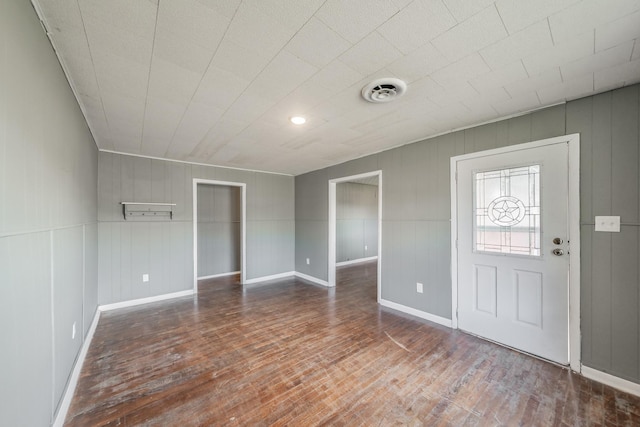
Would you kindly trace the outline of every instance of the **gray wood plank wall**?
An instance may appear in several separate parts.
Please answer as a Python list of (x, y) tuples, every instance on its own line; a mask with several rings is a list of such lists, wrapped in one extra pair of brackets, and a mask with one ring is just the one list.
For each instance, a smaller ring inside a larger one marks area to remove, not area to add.
[[(582, 356), (584, 365), (636, 382), (640, 382), (640, 291), (639, 287), (640, 277), (640, 226), (640, 149), (639, 125), (640, 121), (640, 85), (625, 88), (574, 101), (567, 105), (567, 133), (581, 133), (581, 230), (582, 256), (581, 287)], [(600, 215), (620, 215), (622, 224), (620, 233), (594, 232), (594, 217)]]
[[(574, 133), (581, 134), (581, 231), (582, 249), (581, 276), (582, 360), (585, 365), (640, 383), (640, 227), (640, 194), (639, 85), (634, 85), (510, 119), (444, 135), (296, 177), (296, 270), (327, 280), (327, 180), (382, 169), (383, 207), (382, 246), (382, 298), (400, 304), (446, 318), (451, 318), (450, 241), (450, 156)], [(621, 215), (621, 233), (593, 232), (595, 215)], [(416, 294), (415, 282), (424, 283), (424, 294)], [(313, 255), (316, 265), (306, 266), (304, 260)]]
[[(247, 236), (246, 241), (247, 279), (257, 278), (292, 271), (294, 266), (294, 178), (288, 176), (197, 165), (100, 152), (98, 158), (99, 303), (106, 304), (193, 289), (193, 182), (195, 178), (246, 184)], [(161, 221), (140, 219), (124, 221), (120, 201), (175, 203), (173, 219)], [(149, 282), (142, 282), (142, 274), (149, 274)]]
[(336, 262), (342, 262), (377, 256), (378, 238), (378, 186), (346, 182), (336, 184)]
[[(97, 308), (97, 150), (84, 118), (30, 2), (26, 1), (1, 1), (0, 6), (0, 149), (0, 326), (0, 344), (2, 351), (0, 358), (0, 424), (10, 426), (26, 425), (31, 426), (51, 425), (77, 357)], [(71, 337), (74, 323), (77, 335)]]

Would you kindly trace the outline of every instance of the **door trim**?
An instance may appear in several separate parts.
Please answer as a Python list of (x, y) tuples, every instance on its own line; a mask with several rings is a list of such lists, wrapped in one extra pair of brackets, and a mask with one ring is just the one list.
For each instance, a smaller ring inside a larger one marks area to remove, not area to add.
[(378, 170), (361, 174), (332, 179), (329, 180), (328, 197), (329, 217), (328, 215), (329, 222), (328, 227), (329, 231), (328, 242), (328, 284), (331, 288), (336, 286), (336, 224), (337, 216), (336, 209), (337, 205), (336, 194), (336, 184), (353, 181), (358, 179), (377, 176), (378, 178), (378, 241), (377, 264), (377, 302), (380, 303), (381, 297), (381, 280), (382, 244), (382, 171)]
[(567, 143), (568, 147), (568, 188), (569, 192), (568, 209), (569, 234), (568, 239), (570, 243), (569, 258), (569, 326), (569, 364), (572, 370), (577, 372), (581, 371), (580, 299), (580, 184), (579, 180), (580, 172), (580, 142), (579, 133), (563, 136), (461, 155), (452, 157), (450, 165), (451, 201), (451, 267), (452, 289), (452, 328), (458, 329), (458, 297), (457, 202), (457, 170), (458, 162), (465, 160), (540, 147), (549, 145)]
[(211, 180), (194, 178), (193, 181), (193, 270), (193, 288), (196, 295), (198, 291), (198, 251), (197, 231), (198, 227), (197, 212), (198, 201), (197, 198), (197, 188), (198, 184), (224, 186), (239, 187), (241, 192), (241, 227), (240, 270), (240, 283), (245, 285), (246, 275), (246, 183)]

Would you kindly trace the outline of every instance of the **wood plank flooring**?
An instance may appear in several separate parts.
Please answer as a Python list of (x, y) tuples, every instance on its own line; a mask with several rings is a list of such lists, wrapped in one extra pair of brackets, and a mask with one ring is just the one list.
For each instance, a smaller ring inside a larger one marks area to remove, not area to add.
[(339, 268), (337, 288), (330, 290), (292, 278), (242, 289), (236, 276), (202, 282), (198, 296), (103, 313), (90, 349), (66, 421), (66, 426), (293, 426), (490, 425), (518, 426), (640, 425), (640, 399), (576, 375), (567, 370), (456, 331), (379, 307), (376, 303), (376, 262)]

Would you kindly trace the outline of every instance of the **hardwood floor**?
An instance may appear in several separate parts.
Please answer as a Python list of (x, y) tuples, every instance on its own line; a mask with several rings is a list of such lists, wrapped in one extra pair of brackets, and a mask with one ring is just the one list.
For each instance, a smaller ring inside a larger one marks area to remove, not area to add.
[(236, 276), (202, 282), (198, 296), (103, 313), (90, 349), (65, 424), (69, 426), (184, 426), (201, 425), (258, 426), (275, 425), (302, 426), (331, 425), (346, 426), (433, 425), (543, 425), (640, 425), (640, 399), (576, 375), (567, 370), (456, 331), (379, 307), (376, 303), (376, 262), (339, 268), (337, 289), (328, 289), (290, 278), (242, 289)]

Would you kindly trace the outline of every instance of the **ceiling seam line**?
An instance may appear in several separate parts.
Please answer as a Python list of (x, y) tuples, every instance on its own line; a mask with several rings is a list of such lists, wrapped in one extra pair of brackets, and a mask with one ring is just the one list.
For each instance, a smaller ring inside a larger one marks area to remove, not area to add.
[[(269, 62), (260, 70), (256, 76), (256, 78), (272, 63), (279, 54), (283, 52), (288, 44), (301, 30), (315, 15), (318, 10), (323, 7), (328, 0), (325, 0), (307, 20), (303, 23), (280, 49), (273, 56)], [(255, 79), (247, 85), (244, 89), (224, 111), (219, 118), (207, 131), (205, 135), (194, 148), (190, 154), (200, 146), (218, 123), (236, 102), (247, 90), (255, 80)], [(207, 161), (209, 161), (213, 155), (217, 153), (220, 149), (217, 149), (207, 157)], [(240, 134), (251, 125), (247, 125), (234, 135)], [(305, 82), (320, 72), (322, 70), (318, 69), (318, 71), (308, 78)], [(294, 89), (289, 92), (282, 98), (276, 102), (276, 103), (296, 90)], [(262, 113), (258, 118), (259, 119), (266, 113)], [(300, 58), (296, 57), (304, 62), (308, 62)], [(308, 64), (315, 68), (312, 64)]]
[(65, 60), (60, 50), (56, 46), (56, 42), (54, 41), (53, 34), (49, 31), (47, 18), (45, 17), (38, 0), (30, 0), (30, 4), (36, 14), (47, 39), (57, 59), (63, 73), (65, 80), (73, 94), (74, 97), (83, 117), (86, 125), (96, 149), (99, 149), (96, 137), (96, 134), (89, 123), (87, 111), (84, 104), (80, 100), (80, 91), (75, 83), (72, 79), (68, 64)]
[(141, 126), (140, 135), (139, 152), (142, 152), (142, 147), (144, 142), (144, 138), (146, 118), (147, 110), (149, 102), (149, 93), (151, 78), (153, 62), (154, 58), (155, 46), (157, 35), (157, 26), (159, 17), (159, 13), (160, 7), (162, 0), (158, 0), (158, 4), (156, 10), (156, 14), (154, 26), (154, 31), (152, 44), (151, 53), (149, 64), (149, 69), (147, 79), (147, 84), (145, 96), (145, 101), (143, 114)]
[(228, 31), (240, 7), (240, 2), (238, 6), (234, 11), (233, 16), (230, 18), (226, 28), (218, 44), (213, 52), (209, 61), (196, 88), (193, 93), (189, 101), (186, 105), (178, 123), (171, 136), (170, 142), (164, 153), (165, 157), (173, 145), (175, 137), (180, 126), (183, 122), (187, 112), (191, 104), (203, 81), (205, 76), (209, 70), (213, 61), (216, 56), (221, 45), (225, 39)]
[(548, 15), (546, 19), (548, 29), (549, 31), (552, 42), (552, 44), (555, 48), (556, 44), (554, 38), (553, 33), (551, 29), (551, 26)]
[(508, 29), (501, 15), (496, 3), (493, 3), (493, 5), (497, 13), (506, 32), (508, 36), (510, 36), (512, 35)]
[(296, 176), (288, 173), (262, 170), (220, 165), (189, 161), (147, 155), (124, 152), (102, 149), (98, 149), (98, 151), (106, 153), (147, 159), (186, 164), (199, 166), (210, 167), (243, 171), (257, 173), (287, 176)]
[(527, 69), (523, 58), (522, 59), (521, 57), (520, 62), (527, 75), (527, 78), (530, 79), (532, 77)]
[[(85, 37), (88, 53), (89, 51), (89, 56), (93, 70), (93, 74), (97, 88), (98, 88), (99, 98), (100, 103), (109, 134), (111, 143), (111, 145), (115, 150), (115, 143), (112, 136), (112, 132), (111, 128), (104, 104), (102, 93), (102, 89), (96, 72), (96, 68), (91, 48), (82, 10), (80, 6), (79, 0), (76, 0), (75, 4), (76, 4), (82, 25), (82, 27)], [(96, 145), (99, 145), (97, 139), (96, 140)], [(87, 120), (88, 127), (89, 125)]]
[[(394, 44), (389, 41), (381, 34), (377, 30), (380, 26), (387, 22), (402, 11), (400, 8), (397, 12), (392, 15), (386, 20), (381, 24), (368, 33), (363, 37), (359, 39), (356, 43), (352, 43), (351, 48), (347, 50), (347, 51), (364, 39), (375, 32), (376, 32), (384, 39), (393, 45)], [(325, 0), (316, 10), (312, 16), (296, 31), (289, 41), (298, 34), (301, 29), (314, 17), (316, 12), (321, 9), (328, 0)], [(230, 105), (222, 114), (221, 117), (223, 117), (226, 113), (237, 100), (246, 92), (247, 87)], [(318, 71), (312, 75), (307, 79), (303, 82), (301, 84), (305, 83), (322, 71), (322, 69), (318, 69)], [(342, 54), (333, 59), (333, 61), (339, 61), (345, 66), (353, 70), (353, 69), (353, 68), (342, 62), (339, 58)], [(320, 18), (317, 18), (326, 25), (331, 31), (335, 32), (336, 31)], [(270, 60), (265, 66), (258, 74), (258, 75), (271, 64), (274, 60)], [(208, 135), (218, 122), (217, 122), (206, 132), (205, 139), (207, 135)], [(241, 133), (251, 125), (246, 125), (243, 129), (239, 131), (236, 135)], [(274, 57), (278, 54), (285, 50), (286, 43), (278, 52)], [(369, 75), (374, 74), (386, 68), (387, 67), (382, 67)], [(208, 162), (211, 158), (218, 150), (216, 150), (207, 158)], [(321, 101), (310, 108), (312, 109), (316, 107), (325, 101)], [(195, 150), (198, 146), (204, 142), (204, 138), (203, 138), (194, 149)], [(291, 94), (295, 89), (285, 95), (282, 99)], [(266, 112), (259, 115), (258, 119), (264, 116)], [(354, 83), (354, 84), (348, 87), (350, 89), (358, 83)], [(303, 59), (296, 56), (299, 59), (305, 62)], [(361, 74), (356, 70), (354, 70), (359, 74)], [(352, 42), (346, 40), (350, 43)], [(430, 41), (426, 43), (431, 43)], [(401, 53), (403, 52), (397, 50)], [(364, 76), (365, 78), (368, 76)], [(279, 102), (280, 100), (276, 101)]]
[[(347, 49), (347, 51), (354, 47), (358, 43), (363, 40), (367, 37), (375, 32), (381, 37), (392, 45), (397, 49), (397, 47), (386, 38), (382, 34), (377, 31), (380, 26), (381, 26), (399, 13), (400, 13), (402, 9), (400, 10), (387, 19), (387, 20), (358, 40), (356, 43), (352, 43), (351, 48)], [(346, 67), (354, 71), (359, 74), (361, 74), (360, 72), (354, 69), (347, 64), (346, 64), (338, 58), (344, 54), (344, 52), (331, 61), (338, 61), (342, 63)], [(310, 80), (322, 71), (322, 69), (320, 69), (303, 82), (300, 84), (303, 84)], [(370, 75), (375, 74), (387, 68), (388, 67), (384, 66), (369, 74)], [(316, 107), (326, 101), (321, 101), (316, 104), (309, 109), (312, 110)], [(234, 101), (234, 103), (246, 92), (246, 88)], [(434, 47), (434, 49), (438, 50), (437, 47), (433, 46), (431, 40), (426, 43), (423, 46), (430, 44)], [(346, 88), (350, 89), (360, 82), (359, 81)], [(313, 18), (314, 14), (310, 19), (305, 22), (300, 29), (305, 25)], [(294, 89), (282, 98), (283, 99), (297, 89)], [(271, 60), (260, 72), (258, 75), (272, 62)], [(239, 133), (241, 133), (249, 127), (249, 126), (244, 127)], [(398, 49), (398, 53), (399, 51), (403, 56), (407, 56), (403, 52)], [(262, 113), (258, 118), (258, 119), (264, 116), (267, 113)], [(325, 0), (325, 2), (316, 10), (318, 10), (329, 0)], [(325, 23), (330, 30), (334, 31), (329, 25)], [(207, 132), (207, 134), (213, 129), (213, 125)], [(221, 118), (228, 111), (229, 107), (222, 115)], [(278, 53), (282, 52), (285, 48), (283, 47)], [(411, 50), (411, 52), (418, 50), (419, 48)], [(458, 25), (459, 23), (449, 28), (450, 29)], [(303, 59), (296, 56), (299, 59), (305, 62)], [(202, 139), (198, 145), (204, 141)], [(434, 81), (437, 85), (442, 86), (438, 84), (438, 83)], [(321, 19), (317, 18), (322, 22), (324, 23)], [(443, 67), (435, 71), (439, 70), (445, 67)], [(210, 156), (207, 160), (208, 160), (212, 157)], [(454, 18), (452, 14), (453, 19), (455, 20), (455, 16)], [(300, 30), (295, 33), (297, 34)], [(364, 76), (365, 78), (368, 76)], [(214, 152), (212, 155), (216, 153)], [(350, 41), (347, 42), (351, 43)]]
[[(446, 1), (443, 1), (442, 4), (454, 20), (458, 24), (462, 21), (458, 21), (458, 20), (449, 7)], [(464, 19), (463, 20), (463, 21), (467, 19), (468, 19), (468, 17)], [(408, 5), (404, 7), (406, 8)]]

